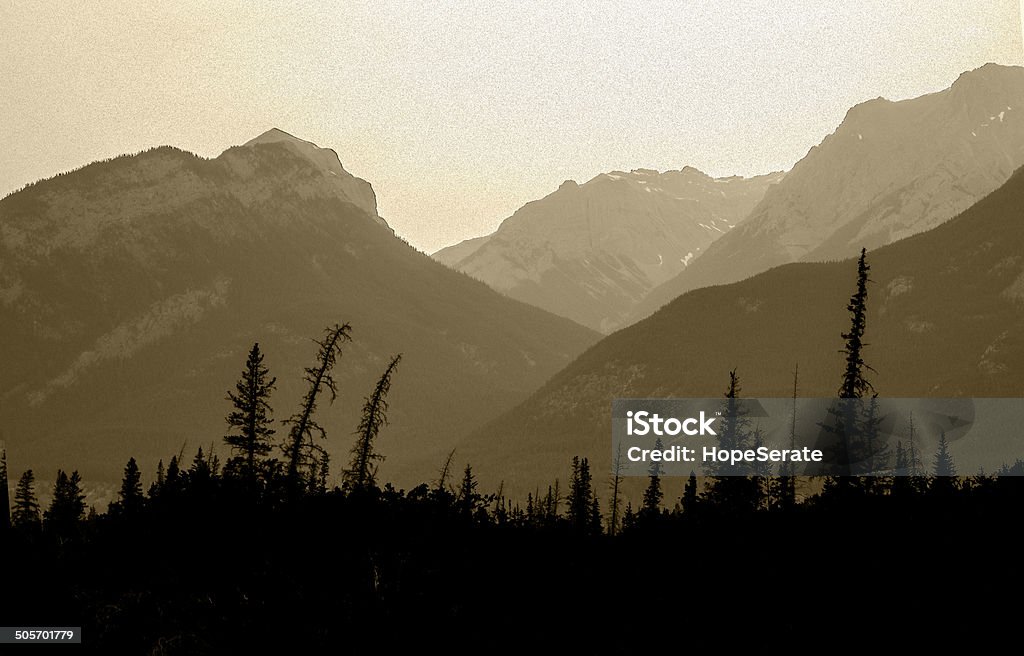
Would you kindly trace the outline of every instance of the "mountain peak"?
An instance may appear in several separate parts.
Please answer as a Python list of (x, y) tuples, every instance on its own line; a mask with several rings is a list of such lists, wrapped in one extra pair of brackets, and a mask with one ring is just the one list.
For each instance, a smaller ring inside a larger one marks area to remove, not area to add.
[(1024, 73), (1024, 67), (1013, 65), (1005, 65), (989, 62), (977, 68), (964, 72), (959, 75), (958, 80), (974, 78), (989, 78), (999, 76), (1019, 75)]
[(264, 144), (282, 144), (288, 147), (294, 152), (301, 155), (312, 162), (319, 168), (326, 171), (333, 171), (335, 175), (346, 173), (336, 152), (330, 149), (320, 147), (315, 143), (301, 139), (278, 128), (274, 127), (243, 144), (243, 147), (251, 147)]
[(312, 142), (304, 140), (276, 127), (273, 127), (243, 144), (242, 148), (253, 148), (265, 145), (274, 144), (282, 146), (306, 160), (337, 184), (341, 189), (346, 198), (373, 216), (378, 223), (390, 229), (382, 218), (377, 214), (376, 197), (369, 183), (352, 175), (343, 166), (337, 154), (333, 149), (323, 148)]
[(299, 138), (287, 132), (276, 127), (272, 127), (244, 144), (244, 146), (249, 146), (262, 143), (290, 142), (300, 144), (316, 147), (316, 144)]

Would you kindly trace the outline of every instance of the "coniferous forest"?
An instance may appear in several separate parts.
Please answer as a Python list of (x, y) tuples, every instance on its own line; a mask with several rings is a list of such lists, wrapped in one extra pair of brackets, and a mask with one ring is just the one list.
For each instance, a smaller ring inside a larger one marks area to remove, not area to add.
[[(672, 478), (652, 467), (641, 496), (627, 493), (623, 476), (594, 470), (585, 456), (565, 462), (565, 477), (520, 499), (480, 487), (471, 463), (461, 463), (455, 451), (439, 466), (436, 478), (409, 489), (396, 489), (378, 475), (377, 436), (387, 427), (391, 381), (402, 374), (401, 355), (392, 356), (352, 423), (356, 437), (348, 462), (329, 462), (318, 412), (331, 404), (352, 331), (347, 323), (326, 327), (304, 377), (305, 393), (295, 408), (282, 408), (258, 343), (251, 346), (235, 387), (226, 393), (223, 447), (168, 455), (150, 475), (148, 490), (134, 458), (127, 461), (117, 500), (105, 511), (87, 506), (79, 472), (59, 471), (54, 479), (26, 470), (0, 508), (0, 543), (5, 566), (0, 611), (6, 625), (82, 625), (88, 649), (100, 653), (193, 654), (234, 653), (347, 653), (363, 648), (409, 647), (444, 651), (634, 649), (657, 645), (731, 647), (749, 642), (764, 645), (905, 644), (974, 637), (982, 626), (997, 626), (1017, 611), (1007, 600), (1022, 581), (1017, 532), (1024, 493), (1019, 461), (993, 474), (959, 472), (944, 440), (935, 454), (919, 453), (912, 440), (886, 455), (894, 477), (859, 477), (845, 472), (811, 481), (791, 470), (747, 472), (742, 476)], [(846, 365), (836, 387), (839, 401), (873, 396), (865, 310), (869, 302), (870, 266), (863, 250), (848, 308), (851, 328), (840, 336)], [(754, 444), (760, 438), (742, 419), (728, 423), (720, 439), (730, 447)], [(739, 372), (723, 372), (723, 403), (734, 403), (743, 394)], [(834, 421), (871, 428), (873, 417), (853, 417), (839, 404)], [(52, 500), (43, 508), (38, 500), (44, 487)]]

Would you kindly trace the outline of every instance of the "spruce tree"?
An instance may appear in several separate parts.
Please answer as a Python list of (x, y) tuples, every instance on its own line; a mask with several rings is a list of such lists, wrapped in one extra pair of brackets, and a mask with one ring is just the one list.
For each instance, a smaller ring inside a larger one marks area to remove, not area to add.
[(844, 372), (837, 392), (838, 400), (836, 405), (830, 409), (831, 423), (820, 425), (830, 436), (830, 443), (825, 450), (832, 470), (824, 485), (826, 493), (845, 497), (855, 486), (850, 474), (857, 473), (867, 453), (867, 449), (863, 442), (861, 415), (863, 411), (863, 404), (859, 400), (874, 392), (874, 388), (865, 376), (865, 371), (873, 371), (864, 361), (863, 352), (867, 344), (863, 341), (866, 328), (867, 300), (870, 267), (866, 258), (866, 249), (862, 249), (858, 262), (856, 288), (847, 306), (850, 316), (850, 330), (840, 334), (845, 343), (843, 351), (845, 362)]
[(197, 451), (188, 472), (188, 485), (190, 490), (195, 491), (203, 491), (207, 489), (213, 477), (213, 473), (211, 465), (211, 460), (205, 455), (201, 445)]
[(691, 471), (687, 480), (681, 500), (682, 511), (686, 517), (692, 517), (696, 511), (698, 502), (697, 478), (695, 472)]
[(572, 462), (572, 472), (568, 500), (567, 518), (571, 526), (580, 533), (585, 533), (590, 525), (594, 495), (592, 485), (592, 479), (587, 459), (574, 456)]
[(838, 397), (842, 399), (859, 399), (870, 393), (874, 393), (874, 388), (864, 375), (865, 370), (873, 370), (865, 364), (863, 357), (863, 348), (868, 345), (863, 342), (866, 327), (867, 299), (870, 267), (866, 259), (866, 249), (862, 249), (858, 264), (856, 289), (847, 307), (851, 317), (850, 331), (841, 335), (845, 342), (844, 354), (846, 363), (843, 377), (838, 392)]
[(6, 456), (6, 450), (0, 446), (0, 534), (9, 530), (11, 526), (10, 503), (9, 493), (8, 470)]
[(181, 455), (173, 455), (170, 460), (167, 468), (165, 481), (161, 487), (161, 494), (166, 495), (176, 495), (184, 488), (184, 476), (180, 468)]
[[(725, 463), (707, 467), (711, 472), (717, 474), (706, 491), (706, 499), (714, 507), (730, 511), (751, 511), (760, 507), (762, 498), (760, 480), (749, 476), (754, 469), (746, 464), (732, 465)], [(754, 437), (749, 429), (748, 412), (740, 398), (741, 386), (739, 377), (735, 369), (729, 372), (729, 382), (721, 412), (720, 433), (718, 437), (719, 448), (728, 450), (737, 449), (744, 450), (752, 448)]]
[(148, 493), (149, 498), (153, 499), (159, 496), (165, 482), (165, 472), (162, 458), (158, 463), (155, 480), (151, 484)]
[[(639, 516), (645, 520), (653, 520), (659, 518), (661, 514), (661, 510), (660, 505), (663, 498), (663, 493), (661, 485), (661, 463), (657, 461), (652, 461), (648, 471), (649, 479), (648, 485), (643, 495), (643, 501)], [(658, 438), (655, 443), (655, 449), (662, 450), (663, 446), (662, 440)]]
[(126, 516), (133, 516), (141, 510), (143, 505), (143, 496), (140, 471), (133, 456), (126, 465), (120, 490), (117, 505), (118, 512)]
[(603, 530), (599, 499), (596, 493), (593, 496), (590, 509), (590, 516), (588, 529), (588, 533), (593, 536), (598, 536), (602, 534)]
[(324, 339), (314, 341), (318, 346), (317, 362), (314, 366), (305, 369), (304, 379), (308, 386), (299, 411), (284, 422), (291, 426), (288, 437), (282, 449), (285, 456), (288, 494), (294, 497), (309, 487), (316, 474), (319, 456), (325, 452), (315, 438), (326, 439), (326, 432), (314, 419), (319, 396), (325, 388), (330, 394), (330, 403), (336, 399), (337, 386), (332, 373), (338, 357), (342, 356), (342, 345), (351, 340), (351, 328), (348, 323), (341, 325), (336, 324), (325, 329)]
[(610, 502), (610, 513), (608, 525), (608, 531), (609, 535), (613, 536), (617, 534), (620, 524), (621, 505), (620, 496), (620, 490), (623, 479), (622, 472), (623, 467), (622, 460), (623, 451), (621, 443), (617, 450), (613, 466), (612, 478), (610, 482), (610, 486), (612, 494)]
[(948, 444), (944, 431), (941, 431), (933, 472), (936, 477), (943, 478), (955, 477), (957, 475), (954, 461), (948, 449)]
[(272, 427), (272, 409), (269, 403), (270, 395), (275, 388), (276, 378), (270, 377), (268, 369), (263, 364), (264, 357), (258, 343), (254, 343), (248, 355), (244, 370), (234, 392), (229, 391), (227, 397), (234, 409), (225, 417), (230, 431), (223, 437), (235, 455), (228, 463), (227, 470), (239, 476), (250, 488), (254, 488), (261, 475), (261, 462), (273, 450), (271, 441), (275, 431)]
[[(796, 464), (792, 461), (788, 460), (780, 463), (779, 476), (777, 482), (777, 507), (784, 511), (793, 508), (796, 503)], [(794, 370), (794, 374), (790, 423), (789, 448), (794, 450), (797, 446), (798, 395), (799, 369), (798, 363)]]
[(44, 515), (47, 526), (63, 537), (74, 531), (78, 524), (83, 518), (86, 510), (85, 497), (81, 489), (81, 478), (76, 470), (69, 476), (62, 470), (58, 470), (51, 503)]
[(457, 500), (457, 507), (461, 515), (467, 518), (473, 518), (481, 501), (481, 497), (477, 492), (478, 484), (472, 470), (471, 465), (467, 463), (465, 467), (463, 477), (459, 489)]
[(623, 517), (622, 526), (622, 530), (625, 532), (634, 529), (637, 524), (637, 516), (632, 507), (631, 502), (627, 502)]
[(401, 353), (392, 358), (370, 396), (365, 398), (360, 422), (356, 432), (358, 438), (351, 452), (351, 462), (344, 475), (345, 484), (351, 490), (363, 490), (375, 485), (376, 471), (376, 464), (385, 457), (374, 452), (373, 443), (381, 427), (388, 423), (387, 414), (388, 407), (387, 396), (390, 390), (392, 374), (402, 358)]
[(40, 507), (34, 489), (34, 472), (30, 469), (24, 472), (20, 478), (15, 491), (13, 515), (13, 526), (20, 528), (30, 528), (37, 527), (41, 524)]
[(912, 490), (911, 486), (909, 460), (907, 451), (903, 446), (902, 441), (897, 441), (895, 452), (895, 460), (892, 484), (890, 492), (893, 497), (901, 497), (906, 495)]

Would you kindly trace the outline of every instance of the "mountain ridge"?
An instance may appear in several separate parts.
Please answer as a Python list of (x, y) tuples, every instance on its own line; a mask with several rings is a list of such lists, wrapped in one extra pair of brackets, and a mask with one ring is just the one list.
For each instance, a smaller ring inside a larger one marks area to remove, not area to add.
[[(509, 489), (526, 490), (551, 482), (573, 455), (590, 457), (594, 471), (610, 471), (610, 401), (615, 398), (709, 398), (722, 396), (731, 370), (738, 370), (745, 397), (787, 397), (792, 394), (794, 366), (799, 365), (799, 396), (834, 397), (844, 366), (841, 335), (850, 325), (846, 306), (856, 280), (856, 259), (820, 263), (792, 262), (735, 283), (701, 288), (685, 293), (651, 316), (600, 340), (518, 406), (460, 442), (459, 452), (485, 472), (501, 464), (501, 474)], [(1024, 169), (1019, 169), (1004, 185), (944, 224), (867, 253), (870, 272), (865, 360), (874, 370), (868, 375), (881, 395), (914, 397), (1017, 396), (1024, 394), (1024, 239), (1019, 210), (1024, 206)], [(956, 454), (967, 465), (971, 454)]]
[(406, 454), (444, 452), (457, 435), (523, 397), (598, 337), (572, 322), (497, 294), (483, 284), (436, 263), (401, 240), (348, 196), (346, 185), (285, 143), (230, 147), (212, 160), (166, 146), (101, 162), (32, 185), (0, 201), (0, 307), (13, 321), (0, 322), (0, 416), (12, 469), (80, 468), (86, 478), (116, 481), (128, 456), (135, 456), (146, 471), (187, 444), (219, 447), (227, 407), (223, 399), (240, 373), (247, 349), (258, 340), (280, 385), (272, 402), (278, 419), (290, 414), (301, 395), (301, 373), (316, 353), (311, 341), (330, 323), (346, 321), (353, 325), (354, 342), (347, 348), (335, 375), (341, 385), (338, 405), (321, 407), (321, 420), (333, 436), (328, 446), (336, 464), (344, 463), (362, 399), (391, 353), (406, 353), (393, 387), (392, 425), (381, 435), (382, 450), (393, 455), (384, 468), (400, 467)]
[(683, 269), (711, 243), (741, 221), (768, 187), (784, 178), (781, 172), (746, 178), (736, 176), (713, 178), (690, 166), (663, 172), (647, 169), (602, 173), (581, 184), (569, 179), (550, 194), (527, 203), (503, 221), (492, 234), (458, 243), (434, 253), (435, 259), (486, 282), (499, 291), (603, 332), (616, 325), (646, 292)]
[(711, 285), (734, 282), (789, 261), (817, 261), (849, 257), (861, 247), (874, 248), (932, 228), (962, 211), (1001, 185), (1024, 161), (1024, 68), (990, 64), (962, 74), (949, 88), (898, 102), (875, 98), (853, 106), (835, 131), (809, 150), (780, 183), (769, 190), (741, 226), (712, 245), (691, 267), (649, 293), (637, 306), (628, 321), (640, 320), (685, 291)]

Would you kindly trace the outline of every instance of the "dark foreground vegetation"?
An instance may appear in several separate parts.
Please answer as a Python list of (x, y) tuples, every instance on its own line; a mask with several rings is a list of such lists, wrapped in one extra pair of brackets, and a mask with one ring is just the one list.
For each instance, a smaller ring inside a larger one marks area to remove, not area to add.
[[(471, 466), (455, 472), (450, 456), (435, 480), (405, 491), (378, 481), (374, 440), (387, 421), (387, 395), (401, 358), (395, 355), (366, 399), (349, 462), (333, 487), (316, 406), (336, 390), (332, 371), (349, 337), (347, 324), (327, 329), (306, 378), (309, 389), (287, 421), (275, 424), (269, 401), (275, 385), (255, 344), (229, 402), (226, 463), (200, 449), (190, 460), (176, 454), (161, 464), (148, 491), (133, 458), (126, 466), (118, 500), (102, 515), (87, 507), (77, 473), (59, 472), (47, 509), (39, 508), (32, 471), (18, 480), (10, 519), (0, 513), (0, 555), (3, 565), (0, 623), (9, 626), (83, 626), (84, 649), (98, 653), (171, 654), (272, 653), (348, 653), (364, 648), (406, 647), (444, 652), (532, 650), (642, 650), (658, 645), (731, 649), (739, 646), (826, 649), (837, 645), (915, 645), (1012, 633), (1022, 575), (1019, 534), (1024, 489), (1017, 464), (994, 475), (960, 476), (943, 448), (928, 466), (920, 463), (910, 442), (889, 455), (868, 449), (867, 458), (894, 458), (894, 476), (860, 477), (840, 472), (815, 482), (791, 472), (743, 472), (706, 479), (666, 479), (653, 468), (637, 506), (625, 498), (621, 477), (596, 480), (585, 457), (567, 463), (568, 478), (519, 500), (479, 490)], [(862, 356), (868, 268), (862, 255), (857, 291), (851, 300), (840, 400), (872, 394)], [(838, 411), (835, 424), (854, 436), (870, 436), (872, 419)], [(738, 416), (721, 435), (729, 446), (745, 445), (756, 438)], [(741, 389), (734, 371), (723, 403), (735, 401)]]

